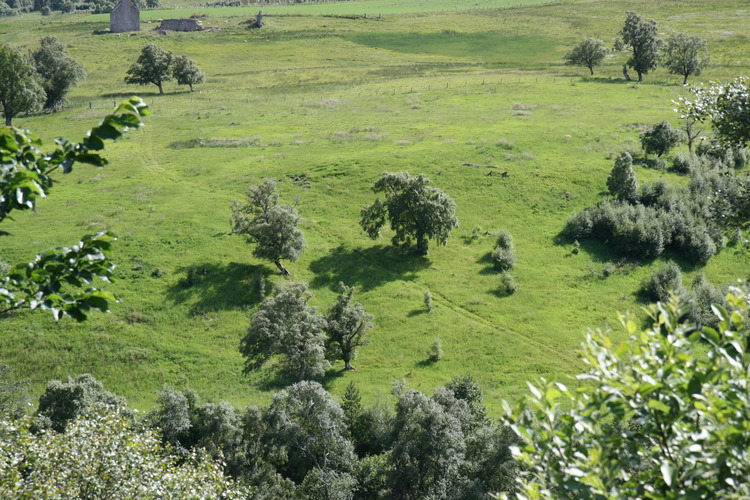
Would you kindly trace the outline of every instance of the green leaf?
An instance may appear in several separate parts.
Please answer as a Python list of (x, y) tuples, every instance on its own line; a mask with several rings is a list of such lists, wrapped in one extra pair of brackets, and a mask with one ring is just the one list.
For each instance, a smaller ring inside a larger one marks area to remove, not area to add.
[(654, 399), (648, 401), (647, 406), (651, 409), (658, 411), (662, 413), (669, 413), (671, 409), (668, 405), (661, 401)]

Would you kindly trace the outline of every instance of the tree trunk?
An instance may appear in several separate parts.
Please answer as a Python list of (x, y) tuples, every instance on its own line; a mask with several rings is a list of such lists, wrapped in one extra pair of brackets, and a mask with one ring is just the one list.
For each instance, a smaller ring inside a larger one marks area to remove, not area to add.
[(343, 357), (342, 358), (345, 364), (345, 370), (352, 370), (356, 369), (351, 365), (351, 359), (348, 355)]
[(685, 74), (687, 75), (684, 75), (683, 86), (688, 84), (687, 83), (687, 82), (689, 74)]
[(280, 261), (281, 260), (278, 260), (274, 261), (275, 264), (281, 273), (281, 274), (285, 276), (289, 276), (290, 274), (288, 270), (284, 267)]
[(428, 254), (428, 240), (422, 235), (417, 235), (417, 254), (421, 256), (424, 256)]
[(626, 64), (625, 66), (624, 64), (622, 69), (623, 75), (626, 81), (630, 81), (631, 80), (628, 73)]
[(638, 77), (638, 81), (641, 82), (642, 82), (642, 73), (639, 71), (637, 71)]
[(5, 118), (5, 125), (8, 126), (12, 126), (12, 115), (6, 115)]
[(300, 382), (304, 380), (305, 373), (306, 369), (306, 360), (302, 359), (300, 363), (300, 366), (298, 374), (298, 382)]
[(190, 91), (193, 92), (194, 92), (193, 88), (192, 83), (189, 83)]
[(163, 91), (162, 84), (161, 82), (157, 84), (159, 91), (160, 95), (161, 94), (165, 93)]
[(593, 66), (589, 66), (590, 71), (590, 75), (593, 76), (594, 74)]

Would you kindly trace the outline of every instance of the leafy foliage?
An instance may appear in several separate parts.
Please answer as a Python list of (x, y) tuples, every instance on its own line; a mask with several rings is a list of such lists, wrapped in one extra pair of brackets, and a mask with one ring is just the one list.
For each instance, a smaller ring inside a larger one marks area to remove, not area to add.
[(0, 44), (0, 102), (6, 126), (11, 126), (13, 117), (21, 113), (26, 113), (38, 110), (44, 102), (45, 94), (43, 89), (38, 82), (32, 61), (18, 50), (4, 44)]
[(498, 233), (493, 251), (492, 250), (491, 258), (496, 269), (500, 271), (507, 271), (511, 269), (515, 263), (515, 250), (511, 234), (505, 229), (503, 229)]
[(40, 78), (40, 83), (46, 94), (44, 108), (56, 111), (66, 103), (66, 97), (71, 88), (78, 84), (86, 75), (84, 68), (67, 54), (66, 47), (54, 37), (48, 36), (40, 40), (41, 47), (35, 50), (31, 54), (37, 72)]
[(683, 33), (673, 33), (668, 36), (665, 42), (664, 49), (664, 64), (670, 73), (684, 76), (683, 85), (687, 84), (688, 76), (699, 76), (710, 59), (700, 54), (707, 50), (707, 42), (700, 37)]
[(18, 421), (0, 420), (0, 496), (4, 498), (245, 498), (252, 492), (247, 488), (240, 486), (225, 477), (220, 463), (195, 452), (179, 461), (165, 450), (153, 432), (141, 429), (120, 409), (95, 407), (85, 416), (80, 416), (70, 422), (65, 433), (50, 432), (32, 433), (30, 419)]
[(346, 370), (352, 370), (351, 361), (356, 358), (357, 349), (369, 343), (368, 333), (372, 328), (373, 316), (365, 311), (364, 307), (361, 303), (353, 301), (354, 287), (348, 287), (340, 282), (338, 296), (335, 304), (328, 310), (326, 328), (329, 358), (333, 360), (340, 359), (344, 360)]
[(235, 201), (232, 206), (231, 224), (233, 233), (244, 235), (249, 243), (256, 245), (252, 252), (255, 257), (272, 261), (283, 275), (289, 275), (288, 270), (282, 265), (281, 260), (285, 259), (297, 261), (306, 245), (304, 235), (298, 228), (300, 219), (295, 208), (289, 205), (279, 205), (279, 197), (275, 189), (276, 181), (269, 179), (264, 179), (260, 185), (247, 187), (247, 203)]
[(392, 239), (394, 245), (410, 245), (413, 237), (416, 242), (416, 252), (420, 255), (426, 255), (428, 251), (428, 239), (432, 238), (445, 245), (452, 229), (458, 226), (458, 220), (455, 216), (456, 202), (441, 190), (430, 185), (430, 179), (421, 174), (415, 177), (405, 172), (398, 173), (384, 173), (372, 186), (374, 193), (385, 193), (385, 201), (378, 199), (372, 204), (363, 208), (361, 212), (361, 226), (370, 237), (374, 239), (378, 237), (382, 228), (388, 220), (392, 229), (395, 233)]
[(668, 261), (662, 266), (655, 270), (650, 277), (644, 284), (642, 288), (642, 291), (646, 299), (653, 301), (668, 301), (671, 295), (685, 296), (686, 292), (683, 286), (681, 269), (677, 264), (672, 261)]
[[(619, 345), (615, 344), (607, 333), (599, 331), (588, 333), (582, 356), (590, 369), (578, 378), (588, 383), (584, 390), (574, 391), (561, 384), (543, 381), (512, 410), (508, 406), (506, 420), (522, 441), (514, 453), (522, 467), (519, 498), (742, 498), (750, 495), (750, 486), (746, 480), (750, 472), (748, 419), (750, 407), (747, 390), (750, 359), (747, 352), (746, 331), (750, 297), (744, 290), (732, 289), (727, 297), (728, 308), (718, 306), (714, 309), (720, 321), (716, 329), (705, 327), (700, 330), (679, 320), (685, 312), (678, 302), (660, 303), (649, 309), (653, 322), (651, 329), (639, 330), (633, 321), (622, 318), (629, 340)], [(632, 425), (615, 425), (627, 419)]]
[(166, 52), (153, 43), (148, 43), (142, 50), (136, 62), (131, 65), (127, 72), (124, 83), (144, 85), (153, 84), (157, 86), (160, 94), (163, 94), (163, 83), (172, 79), (171, 66), (172, 68), (173, 57), (171, 52)]
[(48, 382), (45, 392), (40, 396), (35, 425), (36, 429), (52, 429), (58, 432), (64, 432), (69, 422), (78, 417), (86, 415), (97, 406), (106, 406), (114, 408), (124, 407), (126, 400), (103, 389), (103, 384), (89, 374), (83, 374), (74, 379), (70, 378), (66, 383), (56, 380)]
[(638, 185), (635, 173), (632, 167), (632, 156), (627, 152), (623, 152), (615, 159), (615, 163), (607, 180), (607, 186), (610, 193), (615, 199), (633, 203), (638, 202)]
[(647, 154), (655, 154), (659, 157), (669, 153), (669, 151), (679, 144), (682, 138), (681, 132), (672, 128), (668, 121), (663, 121), (656, 124), (648, 130), (643, 132), (640, 136), (642, 147)]
[(590, 74), (594, 76), (594, 66), (600, 66), (606, 55), (606, 51), (604, 43), (602, 40), (586, 37), (573, 47), (570, 51), (565, 54), (564, 59), (567, 65), (580, 66), (585, 66), (590, 70)]
[[(56, 319), (67, 316), (83, 321), (91, 309), (108, 310), (109, 302), (114, 300), (114, 296), (93, 286), (94, 277), (111, 282), (114, 266), (109, 260), (114, 234), (100, 233), (92, 236), (84, 236), (78, 244), (46, 251), (38, 255), (33, 262), (16, 266), (7, 276), (0, 279), (0, 314), (16, 309), (24, 308), (50, 310)], [(91, 129), (80, 143), (72, 143), (65, 139), (56, 139), (57, 147), (50, 153), (41, 152), (42, 141), (29, 133), (13, 128), (0, 129), (0, 222), (8, 217), (12, 211), (34, 209), (38, 200), (46, 196), (55, 183), (51, 174), (58, 169), (65, 173), (71, 172), (75, 162), (104, 167), (108, 162), (97, 152), (103, 149), (105, 139), (114, 140), (122, 136), (125, 131), (142, 126), (140, 118), (148, 114), (147, 106), (138, 97), (122, 103), (112, 114), (106, 116), (98, 126)]]
[(29, 403), (28, 386), (28, 381), (20, 380), (16, 379), (10, 366), (0, 360), (0, 419), (4, 417), (21, 418), (26, 412), (26, 407)]
[(285, 363), (287, 371), (296, 372), (298, 381), (304, 380), (307, 375), (316, 376), (323, 375), (329, 364), (325, 358), (325, 332), (326, 320), (318, 313), (317, 308), (306, 305), (311, 296), (306, 283), (293, 283), (284, 287), (273, 297), (264, 300), (250, 319), (251, 324), (246, 334), (241, 341), (240, 351), (246, 359), (244, 372), (248, 373), (260, 367), (273, 355), (280, 354), (285, 357)]
[(626, 64), (638, 73), (638, 81), (642, 81), (642, 76), (657, 67), (660, 56), (660, 48), (663, 42), (658, 37), (658, 30), (655, 20), (646, 20), (633, 11), (628, 11), (625, 23), (620, 33), (615, 48), (619, 50), (629, 50), (631, 55)]
[(172, 69), (172, 74), (179, 85), (189, 85), (191, 92), (193, 91), (193, 85), (205, 82), (205, 74), (200, 69), (194, 61), (183, 55), (175, 57)]

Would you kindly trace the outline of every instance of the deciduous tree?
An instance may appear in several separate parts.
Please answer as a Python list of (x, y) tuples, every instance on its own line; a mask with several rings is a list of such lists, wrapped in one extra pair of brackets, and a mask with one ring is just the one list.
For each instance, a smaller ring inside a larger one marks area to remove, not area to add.
[(27, 56), (23, 55), (20, 51), (5, 44), (0, 44), (0, 102), (6, 126), (11, 126), (13, 118), (18, 114), (38, 110), (45, 101), (45, 92), (37, 80), (37, 76), (33, 64)]
[(660, 57), (660, 48), (662, 44), (662, 40), (658, 38), (658, 29), (655, 21), (644, 19), (634, 12), (628, 10), (626, 20), (615, 46), (616, 50), (628, 50), (632, 53), (626, 64), (638, 73), (638, 82), (642, 81), (642, 76), (657, 67)]
[(586, 37), (565, 54), (564, 58), (567, 65), (584, 66), (590, 70), (590, 74), (594, 76), (594, 67), (599, 66), (606, 56), (606, 51), (604, 43), (602, 40)]
[(651, 327), (641, 330), (633, 319), (623, 318), (623, 325), (628, 338), (625, 342), (615, 341), (608, 332), (596, 331), (587, 335), (581, 356), (590, 369), (577, 378), (586, 383), (586, 391), (572, 390), (561, 384), (542, 381), (513, 409), (507, 408), (506, 420), (521, 440), (514, 452), (522, 467), (519, 499), (592, 498), (747, 498), (750, 494), (749, 430), (750, 406), (747, 389), (750, 384), (750, 358), (747, 341), (747, 322), (750, 300), (747, 291), (734, 288), (727, 297), (728, 307), (714, 306), (719, 323), (716, 329), (705, 327), (699, 330), (692, 324), (680, 320), (686, 312), (675, 299), (649, 308), (653, 323)]
[(351, 361), (356, 358), (357, 349), (369, 343), (367, 334), (372, 328), (372, 315), (366, 312), (363, 304), (353, 301), (354, 287), (348, 287), (340, 282), (338, 295), (336, 303), (328, 310), (326, 330), (328, 336), (329, 354), (332, 359), (340, 359), (344, 361), (346, 370), (354, 370)]
[(194, 61), (183, 55), (175, 57), (173, 65), (172, 74), (179, 85), (189, 85), (190, 91), (193, 92), (193, 84), (203, 83), (205, 80), (205, 74), (200, 69)]
[(323, 375), (325, 370), (329, 365), (325, 358), (325, 319), (318, 313), (317, 309), (307, 304), (312, 295), (308, 290), (306, 283), (293, 283), (284, 287), (273, 297), (264, 300), (250, 319), (251, 325), (241, 342), (240, 351), (246, 358), (244, 372), (248, 373), (260, 367), (273, 355), (282, 355), (287, 369), (297, 375), (298, 382), (304, 380), (307, 375), (318, 376)]
[(132, 64), (128, 70), (125, 79), (125, 83), (144, 85), (153, 84), (157, 86), (160, 94), (163, 94), (163, 83), (172, 79), (172, 74), (171, 70), (173, 59), (172, 53), (163, 50), (153, 43), (148, 43), (142, 50), (136, 62)]
[(682, 135), (680, 131), (672, 128), (668, 121), (662, 121), (649, 128), (640, 135), (641, 144), (646, 154), (655, 154), (659, 157), (669, 153), (669, 151), (679, 144), (682, 139)]
[(235, 201), (232, 206), (231, 224), (233, 233), (244, 235), (249, 243), (255, 244), (253, 255), (259, 258), (272, 261), (283, 275), (289, 275), (289, 271), (282, 265), (281, 260), (287, 259), (293, 261), (297, 260), (305, 246), (304, 234), (298, 228), (300, 219), (295, 208), (289, 205), (279, 204), (279, 197), (275, 189), (276, 181), (269, 179), (264, 179), (260, 185), (249, 187), (246, 194), (247, 202)]
[(665, 59), (664, 64), (670, 73), (684, 76), (683, 85), (686, 85), (689, 76), (699, 76), (708, 62), (709, 58), (700, 54), (707, 50), (707, 44), (705, 40), (697, 36), (680, 33), (673, 33), (667, 37), (664, 49), (664, 53)]
[(384, 173), (372, 186), (374, 193), (385, 193), (385, 200), (378, 199), (372, 204), (363, 208), (361, 212), (361, 225), (367, 234), (374, 239), (378, 237), (383, 226), (388, 222), (395, 233), (392, 239), (394, 245), (402, 244), (410, 245), (413, 238), (416, 242), (416, 252), (420, 255), (428, 255), (428, 239), (435, 239), (442, 244), (446, 245), (452, 229), (458, 226), (458, 220), (455, 215), (456, 203), (443, 191), (431, 185), (430, 179), (421, 174), (414, 177), (404, 171), (399, 173)]
[(66, 47), (54, 37), (48, 36), (41, 39), (41, 46), (32, 52), (32, 56), (36, 70), (40, 78), (40, 82), (46, 94), (44, 108), (56, 111), (66, 103), (66, 97), (71, 88), (77, 85), (86, 75), (84, 68), (67, 54)]

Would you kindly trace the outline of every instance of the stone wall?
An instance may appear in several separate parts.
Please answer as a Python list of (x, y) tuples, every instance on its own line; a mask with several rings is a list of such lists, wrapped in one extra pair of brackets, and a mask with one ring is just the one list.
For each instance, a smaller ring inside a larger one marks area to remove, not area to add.
[(110, 31), (116, 33), (134, 31), (140, 31), (140, 13), (137, 7), (133, 4), (131, 0), (120, 0), (110, 14)]
[(201, 21), (193, 19), (163, 19), (158, 29), (168, 31), (199, 31), (203, 29)]

